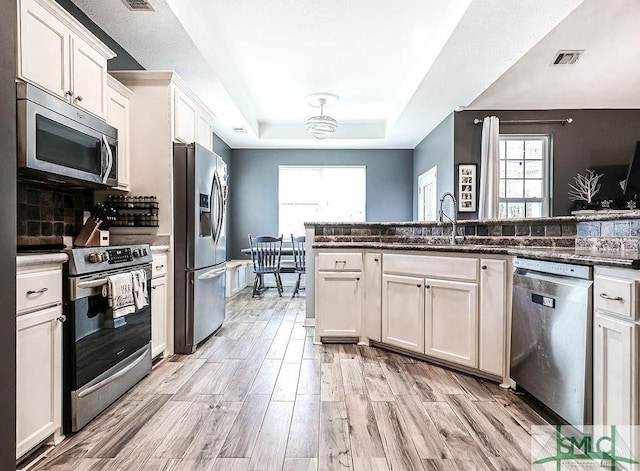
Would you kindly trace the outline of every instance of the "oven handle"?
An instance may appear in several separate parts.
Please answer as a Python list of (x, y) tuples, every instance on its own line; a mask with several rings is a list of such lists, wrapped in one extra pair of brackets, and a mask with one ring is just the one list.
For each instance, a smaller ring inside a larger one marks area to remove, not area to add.
[(122, 370), (98, 383), (77, 394), (77, 398), (82, 398), (90, 394), (114, 381), (127, 373), (144, 360), (148, 352), (147, 348), (143, 353), (129, 365)]
[(98, 287), (105, 285), (108, 283), (108, 278), (101, 278), (93, 280), (82, 282), (78, 282), (76, 286), (77, 288), (82, 289)]

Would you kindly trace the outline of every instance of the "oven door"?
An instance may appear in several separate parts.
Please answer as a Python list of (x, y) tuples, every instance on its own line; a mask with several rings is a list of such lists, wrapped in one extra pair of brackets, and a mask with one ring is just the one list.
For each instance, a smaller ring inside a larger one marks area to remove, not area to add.
[[(69, 303), (69, 319), (65, 324), (68, 329), (65, 342), (66, 352), (70, 357), (70, 382), (71, 390), (77, 390), (142, 348), (148, 345), (151, 339), (151, 303), (136, 312), (114, 319), (106, 297), (102, 297), (102, 284), (98, 282), (106, 275), (100, 274), (92, 277), (82, 277), (72, 281), (73, 286), (71, 299)], [(150, 276), (147, 276), (147, 294), (151, 294)], [(91, 287), (80, 288), (87, 285)]]
[[(117, 130), (94, 117), (69, 106), (71, 110), (63, 106), (55, 111), (47, 107), (26, 99), (18, 99), (18, 168), (22, 175), (39, 177), (49, 181), (79, 184), (85, 187), (94, 187), (117, 186)], [(53, 96), (51, 100), (59, 100)]]

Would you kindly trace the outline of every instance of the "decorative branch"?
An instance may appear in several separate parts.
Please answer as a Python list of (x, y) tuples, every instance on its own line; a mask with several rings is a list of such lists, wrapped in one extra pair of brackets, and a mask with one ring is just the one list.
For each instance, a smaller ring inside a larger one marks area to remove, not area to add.
[(569, 184), (569, 186), (572, 190), (568, 192), (570, 199), (576, 201), (585, 201), (591, 204), (593, 197), (600, 191), (601, 185), (598, 183), (599, 179), (605, 174), (596, 174), (595, 171), (587, 169), (587, 175), (578, 174), (574, 179), (576, 186)]

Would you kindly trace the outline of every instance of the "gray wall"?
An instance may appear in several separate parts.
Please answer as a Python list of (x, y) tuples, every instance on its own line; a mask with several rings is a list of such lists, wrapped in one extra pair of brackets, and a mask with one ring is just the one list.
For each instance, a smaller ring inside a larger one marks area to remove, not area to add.
[(2, 201), (0, 208), (0, 248), (0, 297), (3, 307), (0, 319), (0, 399), (0, 470), (8, 470), (15, 469), (15, 401), (16, 397), (15, 378), (15, 339), (16, 335), (15, 300), (16, 213), (16, 112), (15, 77), (16, 65), (15, 61), (17, 4), (15, 0), (0, 0), (0, 6), (3, 13), (0, 20), (0, 101), (0, 176), (0, 197)]
[(417, 182), (420, 175), (437, 164), (437, 194), (440, 195), (447, 191), (453, 191), (454, 183), (454, 174), (453, 170), (454, 164), (454, 117), (453, 113), (448, 116), (426, 137), (416, 147), (413, 152), (413, 168), (412, 191), (411, 198), (413, 202), (413, 220), (417, 220), (418, 216), (417, 207)]
[[(455, 165), (462, 163), (480, 163), (481, 125), (473, 125), (474, 118), (496, 115), (502, 120), (539, 119), (557, 119), (572, 117), (574, 122), (568, 125), (550, 124), (505, 124), (500, 127), (500, 134), (552, 134), (553, 157), (552, 216), (570, 215), (572, 203), (567, 197), (568, 185), (578, 173), (584, 174), (586, 168), (616, 165), (628, 165), (633, 155), (636, 143), (640, 138), (640, 110), (628, 110), (555, 110), (519, 111), (485, 110), (464, 111), (455, 113), (454, 135), (455, 139)], [(459, 218), (476, 218), (478, 213), (458, 213)]]
[[(228, 198), (229, 199), (234, 185), (230, 182), (233, 175), (232, 164), (232, 149), (226, 144), (227, 143), (214, 133), (213, 136), (213, 151), (222, 158), (227, 165), (227, 170), (230, 176), (228, 184), (229, 188)], [(226, 248), (227, 258), (231, 258), (228, 256), (231, 252), (231, 238), (227, 235), (226, 242)], [(226, 226), (231, 228), (229, 221), (230, 217), (227, 215), (226, 222)], [(228, 208), (228, 214), (230, 212)]]
[(228, 258), (239, 259), (247, 258), (240, 253), (240, 249), (248, 245), (248, 234), (278, 234), (278, 165), (365, 165), (367, 169), (367, 187), (366, 220), (372, 222), (400, 221), (412, 219), (412, 199), (410, 191), (412, 184), (413, 152), (409, 150), (316, 150), (294, 149), (234, 149), (232, 153), (232, 172), (230, 176), (230, 200), (228, 234), (231, 240)]

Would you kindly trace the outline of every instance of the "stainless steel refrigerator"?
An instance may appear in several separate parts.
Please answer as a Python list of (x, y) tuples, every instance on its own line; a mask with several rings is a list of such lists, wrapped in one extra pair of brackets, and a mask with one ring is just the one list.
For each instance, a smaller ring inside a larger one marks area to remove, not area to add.
[(193, 353), (198, 345), (222, 325), (225, 315), (226, 253), (225, 216), (228, 173), (226, 164), (219, 156), (198, 144), (184, 144), (174, 143), (174, 272), (175, 279), (174, 334), (175, 353)]

